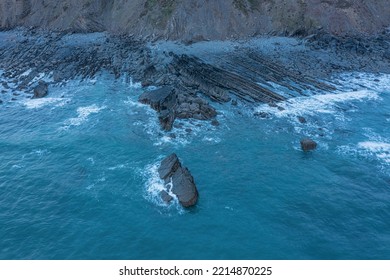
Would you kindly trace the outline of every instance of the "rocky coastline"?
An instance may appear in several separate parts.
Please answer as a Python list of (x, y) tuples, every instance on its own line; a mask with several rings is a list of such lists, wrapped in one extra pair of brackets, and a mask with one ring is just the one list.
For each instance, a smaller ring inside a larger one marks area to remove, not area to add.
[[(244, 40), (200, 42), (192, 44), (170, 41), (159, 41), (153, 42), (137, 39), (131, 36), (118, 36), (101, 33), (82, 34), (18, 29), (0, 33), (0, 76), (1, 82), (0, 109), (6, 109), (6, 104), (25, 98), (44, 98), (51, 95), (48, 89), (50, 84), (65, 85), (71, 79), (93, 79), (103, 72), (111, 74), (115, 80), (125, 76), (128, 83), (140, 83), (143, 89), (139, 102), (150, 105), (158, 114), (158, 121), (163, 131), (171, 131), (176, 119), (193, 119), (207, 121), (214, 125), (218, 125), (216, 104), (253, 106), (260, 103), (265, 103), (280, 110), (285, 110), (277, 103), (296, 97), (335, 91), (339, 85), (332, 80), (333, 75), (344, 72), (362, 71), (376, 73), (390, 73), (390, 32), (385, 31), (379, 34), (368, 37), (340, 37), (321, 32), (305, 37), (261, 37)], [(198, 193), (191, 174), (179, 164), (171, 177), (159, 176), (165, 180), (174, 178), (189, 187), (192, 197), (180, 203), (185, 207), (192, 206), (197, 202)], [(316, 143), (307, 143), (306, 139), (301, 148), (306, 151), (316, 149)], [(163, 200), (169, 202), (172, 198), (167, 191), (161, 194)], [(253, 117), (267, 118), (266, 113), (256, 112)], [(298, 122), (305, 123), (305, 119), (301, 118)], [(175, 162), (180, 162), (174, 154)]]
[[(103, 33), (81, 34), (71, 34), (19, 29), (0, 33), (0, 65), (2, 80), (2, 102), (15, 101), (19, 98), (31, 97), (40, 83), (40, 77), (50, 77), (49, 83), (63, 84), (72, 79), (95, 78), (99, 73), (106, 72), (110, 73), (117, 79), (125, 75), (127, 82), (139, 82), (145, 90), (141, 102), (149, 104), (158, 112), (162, 129), (169, 131), (176, 119), (214, 120), (218, 113), (212, 104), (217, 103), (245, 104), (266, 103), (276, 107), (278, 102), (289, 98), (307, 95), (307, 91), (318, 93), (335, 90), (339, 86), (332, 81), (332, 75), (343, 72), (362, 71), (376, 73), (390, 73), (390, 31), (371, 37), (338, 37), (325, 33), (320, 33), (303, 38), (285, 37), (261, 37), (248, 40), (201, 42), (189, 45), (178, 42), (166, 41), (148, 42), (128, 36), (114, 36)], [(170, 91), (172, 102), (167, 106), (160, 106), (165, 100), (147, 100), (152, 94), (159, 96), (159, 91)], [(10, 89), (16, 93), (12, 98), (5, 96), (6, 89)], [(278, 86), (287, 89), (282, 93), (277, 90)], [(154, 92), (150, 86), (161, 88)]]

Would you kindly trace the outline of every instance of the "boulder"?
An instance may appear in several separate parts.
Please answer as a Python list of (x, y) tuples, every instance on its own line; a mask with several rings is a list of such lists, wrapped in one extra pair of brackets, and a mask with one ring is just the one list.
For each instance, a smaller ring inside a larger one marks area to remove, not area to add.
[(302, 150), (306, 152), (306, 151), (310, 151), (315, 149), (317, 148), (317, 144), (314, 140), (307, 138), (306, 139), (302, 139), (300, 142)]
[(214, 120), (211, 121), (211, 125), (215, 126), (219, 126), (220, 124), (218, 121), (214, 119)]
[[(182, 166), (176, 154), (171, 154), (162, 161), (160, 166), (158, 170), (160, 178), (164, 180), (166, 184), (167, 190), (160, 193), (162, 200), (168, 203), (173, 199), (168, 192), (170, 191), (177, 196), (178, 200), (183, 207), (190, 207), (196, 204), (198, 197), (198, 191), (195, 184), (194, 180), (189, 170)], [(169, 190), (168, 188), (172, 188)]]
[(34, 88), (34, 94), (32, 98), (40, 98), (45, 97), (48, 93), (48, 85), (47, 83), (43, 81), (39, 81), (38, 85)]
[(303, 124), (306, 123), (307, 123), (307, 121), (304, 117), (300, 116), (297, 117), (297, 118), (299, 122)]
[(159, 112), (166, 110), (171, 109), (175, 106), (176, 102), (176, 95), (173, 88), (168, 86), (166, 86), (159, 89), (154, 90), (150, 91), (145, 91), (139, 98), (139, 102), (150, 105), (153, 109)]

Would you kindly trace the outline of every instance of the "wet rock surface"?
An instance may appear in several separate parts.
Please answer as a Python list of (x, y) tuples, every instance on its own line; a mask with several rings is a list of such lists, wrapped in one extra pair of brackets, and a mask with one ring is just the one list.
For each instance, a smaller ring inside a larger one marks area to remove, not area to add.
[(43, 81), (39, 81), (38, 85), (34, 88), (34, 94), (32, 98), (40, 98), (44, 97), (48, 95), (48, 85), (47, 83)]
[(195, 184), (194, 180), (190, 172), (187, 168), (182, 166), (176, 154), (171, 154), (162, 161), (158, 170), (160, 178), (165, 182), (167, 189), (162, 191), (160, 194), (161, 198), (164, 202), (168, 203), (174, 199), (169, 193), (171, 193), (176, 196), (178, 200), (183, 207), (189, 207), (193, 206), (197, 203), (198, 197), (198, 191)]
[(307, 151), (315, 150), (317, 148), (317, 144), (314, 140), (307, 138), (306, 139), (302, 139), (300, 142), (301, 145), (301, 149), (306, 152)]

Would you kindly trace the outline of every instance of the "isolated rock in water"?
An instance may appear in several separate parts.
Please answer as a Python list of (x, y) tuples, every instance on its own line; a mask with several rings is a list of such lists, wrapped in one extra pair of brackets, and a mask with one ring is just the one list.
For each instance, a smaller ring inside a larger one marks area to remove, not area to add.
[(306, 120), (304, 117), (300, 116), (297, 117), (297, 118), (299, 122), (303, 124), (308, 122)]
[(175, 105), (176, 101), (176, 94), (174, 93), (174, 89), (171, 87), (167, 86), (156, 90), (149, 91), (145, 91), (139, 98), (139, 102), (150, 105), (153, 109), (159, 112), (170, 109)]
[(211, 121), (211, 125), (215, 126), (219, 126), (220, 124), (218, 121), (214, 119), (214, 120)]
[[(198, 197), (198, 192), (193, 178), (191, 174), (187, 168), (181, 166), (181, 164), (176, 154), (171, 154), (162, 161), (160, 166), (158, 170), (160, 178), (166, 181), (165, 182), (167, 187), (171, 187), (170, 191), (177, 196), (179, 201), (183, 207), (190, 207), (196, 204)], [(168, 203), (172, 200), (168, 197), (170, 197), (168, 188), (165, 193), (161, 191), (161, 197), (164, 201)]]
[(48, 85), (47, 83), (43, 81), (39, 81), (39, 83), (34, 89), (34, 94), (32, 98), (40, 98), (45, 97), (48, 93)]
[(313, 150), (317, 148), (317, 144), (316, 142), (312, 140), (307, 138), (308, 139), (303, 139), (300, 141), (301, 147), (303, 151), (308, 151)]

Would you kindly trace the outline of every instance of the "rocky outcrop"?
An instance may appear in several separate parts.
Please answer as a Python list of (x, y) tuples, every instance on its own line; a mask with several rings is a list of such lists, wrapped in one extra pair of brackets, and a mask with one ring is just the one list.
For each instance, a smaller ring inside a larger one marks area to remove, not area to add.
[(153, 109), (159, 112), (166, 110), (172, 110), (176, 103), (176, 95), (174, 89), (171, 87), (167, 86), (159, 89), (154, 90), (150, 91), (146, 91), (138, 98), (141, 103), (150, 105)]
[(167, 86), (156, 90), (149, 91), (145, 91), (139, 98), (139, 102), (150, 105), (151, 107), (159, 113), (159, 117), (160, 124), (163, 129), (167, 131), (171, 130), (175, 119), (175, 109), (177, 101), (176, 102), (177, 96), (175, 90), (171, 87)]
[(387, 0), (276, 0), (212, 0), (166, 0), (162, 1), (148, 0), (133, 0), (129, 1), (115, 0), (71, 0), (57, 1), (35, 0), (1, 0), (0, 5), (0, 28), (13, 28), (18, 26), (33, 27), (63, 31), (87, 32), (106, 31), (116, 34), (129, 34), (151, 38), (164, 38), (176, 40), (190, 41), (240, 38), (263, 34), (307, 35), (321, 28), (328, 33), (340, 35), (347, 34), (364, 34), (380, 32), (390, 25), (390, 6)]
[(194, 180), (191, 174), (188, 169), (182, 166), (176, 154), (171, 154), (162, 161), (160, 166), (158, 170), (160, 178), (165, 182), (167, 189), (160, 192), (161, 198), (164, 202), (168, 203), (173, 199), (169, 192), (176, 196), (178, 200), (183, 207), (189, 207), (193, 206), (197, 203), (198, 197), (198, 191), (195, 184)]
[(48, 85), (47, 83), (43, 81), (39, 81), (38, 85), (34, 88), (34, 94), (32, 98), (40, 98), (45, 97), (48, 93)]
[(301, 149), (306, 152), (307, 151), (315, 150), (317, 148), (317, 144), (314, 140), (306, 138), (307, 139), (303, 139), (300, 141), (301, 147)]
[(195, 119), (204, 120), (213, 119), (216, 115), (216, 111), (204, 99), (195, 97), (187, 93), (183, 93), (178, 97), (175, 89), (169, 86), (163, 86), (162, 88), (144, 92), (139, 98), (139, 102), (150, 105), (153, 109), (157, 111), (160, 124), (163, 129), (169, 132), (172, 128), (176, 118), (185, 119), (193, 118)]

